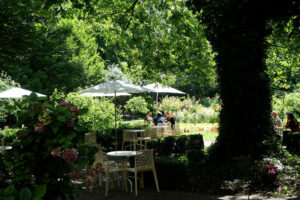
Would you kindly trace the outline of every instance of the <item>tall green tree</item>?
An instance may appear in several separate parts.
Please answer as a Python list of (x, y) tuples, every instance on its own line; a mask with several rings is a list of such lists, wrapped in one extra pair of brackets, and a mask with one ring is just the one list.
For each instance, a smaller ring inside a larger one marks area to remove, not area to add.
[(267, 71), (269, 76), (271, 80), (271, 86), (275, 93), (291, 92), (300, 88), (300, 38), (299, 21), (299, 17), (293, 16), (287, 22), (269, 21), (268, 26), (272, 31), (271, 35), (266, 39), (268, 47), (267, 50), (267, 57), (266, 61), (267, 65)]
[(202, 14), (201, 19), (207, 26), (206, 34), (212, 45), (213, 49), (217, 52), (216, 59), (218, 79), (220, 89), (220, 93), (223, 104), (220, 116), (220, 133), (214, 150), (212, 156), (220, 161), (229, 160), (234, 156), (247, 155), (258, 156), (263, 153), (263, 142), (270, 134), (272, 129), (270, 120), (271, 104), (271, 95), (269, 78), (266, 72), (266, 66), (265, 62), (266, 54), (266, 47), (265, 38), (270, 34), (266, 27), (267, 23), (270, 19), (277, 20), (286, 19), (296, 14), (299, 7), (299, 1), (291, 0), (281, 0), (277, 1), (265, 0), (224, 0), (212, 1), (201, 0), (192, 2), (193, 7)]

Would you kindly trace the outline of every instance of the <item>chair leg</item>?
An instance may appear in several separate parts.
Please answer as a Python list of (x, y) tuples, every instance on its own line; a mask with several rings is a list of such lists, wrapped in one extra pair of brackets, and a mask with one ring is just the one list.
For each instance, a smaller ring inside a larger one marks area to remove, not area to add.
[(135, 191), (136, 197), (138, 195), (137, 184), (137, 172), (135, 172)]
[(122, 150), (124, 150), (124, 141), (122, 141)]
[(109, 184), (109, 177), (108, 179), (109, 174), (107, 172), (106, 174), (106, 185), (105, 196), (107, 197), (108, 196)]
[(99, 186), (102, 187), (102, 173), (99, 173)]
[(160, 191), (159, 188), (157, 176), (155, 168), (151, 171), (153, 171), (153, 174), (154, 178), (157, 191), (158, 193)]
[(144, 188), (144, 172), (141, 172), (140, 186), (142, 188)]
[(127, 186), (127, 177), (126, 173), (127, 173), (124, 169), (123, 174), (123, 189), (125, 189), (126, 193), (128, 191)]

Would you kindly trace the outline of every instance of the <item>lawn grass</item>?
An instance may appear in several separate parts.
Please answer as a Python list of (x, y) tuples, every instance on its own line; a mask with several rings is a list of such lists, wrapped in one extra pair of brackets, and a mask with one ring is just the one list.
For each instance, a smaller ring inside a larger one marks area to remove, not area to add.
[[(198, 133), (202, 135), (203, 135), (204, 142), (205, 141), (212, 141), (216, 140), (217, 136), (218, 136), (218, 132), (214, 132), (210, 130), (213, 127), (218, 127), (218, 124), (216, 123), (195, 123), (197, 124), (191, 123), (180, 123), (180, 130), (184, 132), (183, 134), (193, 134)], [(204, 129), (203, 131), (199, 130), (199, 129), (203, 128)]]

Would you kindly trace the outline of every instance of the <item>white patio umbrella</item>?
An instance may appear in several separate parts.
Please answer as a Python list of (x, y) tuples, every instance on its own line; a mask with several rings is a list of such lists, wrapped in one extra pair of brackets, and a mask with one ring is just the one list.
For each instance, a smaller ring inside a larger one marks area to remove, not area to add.
[(117, 151), (117, 131), (116, 126), (117, 128), (116, 113), (116, 96), (122, 96), (119, 94), (130, 93), (140, 93), (148, 91), (153, 91), (153, 90), (145, 88), (135, 85), (123, 82), (124, 81), (116, 80), (111, 80), (113, 81), (108, 81), (95, 86), (82, 91), (82, 93), (86, 94), (90, 94), (101, 93), (105, 95), (106, 94), (114, 94), (115, 112), (115, 132), (116, 143), (115, 145)]
[[(97, 97), (103, 97), (114, 96), (114, 93), (86, 93), (82, 94), (82, 96), (86, 96)], [(131, 94), (127, 93), (123, 92), (125, 93), (116, 93), (116, 96), (131, 96)]]
[[(0, 93), (0, 98), (22, 98), (24, 96), (29, 96), (32, 92), (33, 94), (34, 92), (24, 89), (15, 87), (10, 89), (9, 89)], [(46, 97), (46, 95), (38, 93), (35, 93), (38, 97)]]
[[(154, 84), (150, 84), (143, 87), (149, 89), (150, 89), (154, 91), (156, 94), (156, 102), (158, 102), (158, 93), (165, 93), (182, 94), (187, 94), (174, 88), (168, 86), (164, 86), (158, 83), (152, 83)], [(157, 107), (157, 104), (156, 105)]]

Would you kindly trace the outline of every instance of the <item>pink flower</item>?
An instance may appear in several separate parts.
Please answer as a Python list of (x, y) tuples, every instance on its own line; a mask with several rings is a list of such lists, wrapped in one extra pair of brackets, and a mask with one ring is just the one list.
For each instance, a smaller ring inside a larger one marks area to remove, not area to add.
[(173, 116), (173, 112), (171, 112), (171, 116)]
[(184, 105), (182, 104), (179, 105), (182, 107), (184, 107)]
[(207, 100), (210, 100), (212, 98), (208, 97), (207, 96)]
[(69, 107), (70, 105), (70, 103), (63, 100), (60, 104), (60, 107)]
[(253, 162), (257, 163), (259, 161), (256, 160)]
[(163, 105), (166, 107), (167, 107), (167, 104)]
[(272, 170), (270, 172), (271, 174), (275, 174), (275, 171), (273, 167)]
[(70, 148), (72, 149), (66, 149), (63, 154), (62, 157), (66, 162), (72, 162), (76, 161), (78, 156), (78, 151), (74, 148)]
[(61, 148), (60, 147), (56, 147), (58, 148), (54, 148), (51, 152), (51, 155), (54, 157), (60, 157), (61, 153)]
[(272, 167), (269, 163), (268, 168), (270, 169)]

